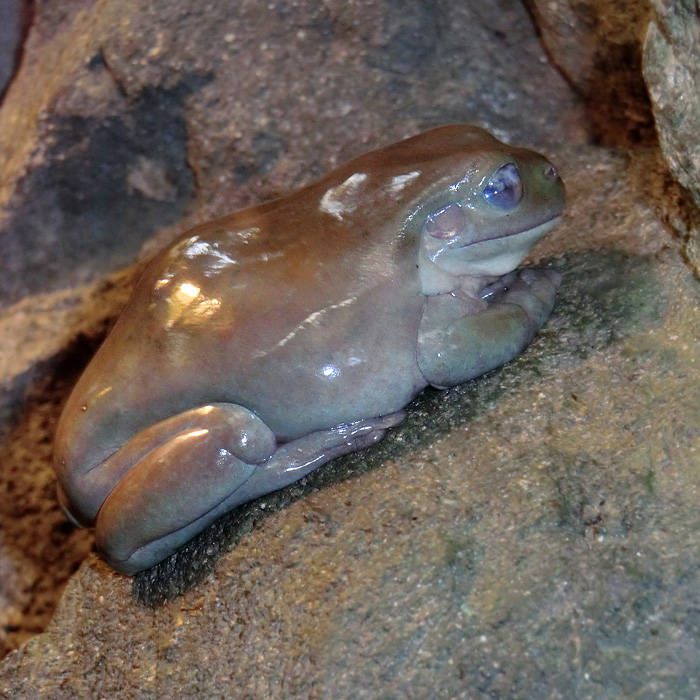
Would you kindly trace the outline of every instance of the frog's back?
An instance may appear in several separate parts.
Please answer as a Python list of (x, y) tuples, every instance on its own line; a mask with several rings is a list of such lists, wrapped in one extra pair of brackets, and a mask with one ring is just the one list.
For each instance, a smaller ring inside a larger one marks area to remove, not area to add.
[(256, 339), (281, 340), (314, 313), (349, 304), (350, 299), (367, 298), (383, 289), (385, 296), (375, 297), (376, 304), (393, 302), (385, 297), (390, 288), (402, 308), (420, 296), (416, 272), (420, 230), (408, 225), (417, 205), (445, 187), (445, 180), (454, 181), (455, 172), (463, 172), (484, 139), (493, 140), (491, 136), (471, 126), (447, 126), (364, 155), (338, 168), (325, 178), (286, 197), (232, 214), (189, 231), (154, 260), (136, 292), (130, 310), (132, 316), (147, 317), (155, 329), (191, 331), (196, 328), (240, 339), (249, 336), (251, 349)]

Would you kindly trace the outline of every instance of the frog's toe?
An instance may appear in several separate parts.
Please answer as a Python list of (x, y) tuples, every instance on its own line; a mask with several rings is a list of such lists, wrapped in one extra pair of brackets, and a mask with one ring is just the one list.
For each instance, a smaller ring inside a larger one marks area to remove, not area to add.
[(519, 275), (520, 279), (529, 285), (537, 284), (544, 280), (548, 281), (552, 285), (554, 285), (555, 289), (559, 287), (563, 278), (559, 272), (550, 268), (526, 268), (521, 270)]
[(354, 450), (363, 450), (381, 441), (385, 436), (387, 432), (387, 429), (380, 429), (379, 430), (375, 430), (363, 434), (353, 439), (352, 446)]
[(353, 435), (352, 440), (353, 450), (359, 450), (365, 449), (381, 441), (385, 436), (389, 429), (396, 427), (405, 422), (407, 414), (404, 410), (374, 418), (370, 423), (365, 424), (364, 430)]
[(339, 426), (339, 430), (347, 430), (349, 438), (354, 439), (359, 438), (366, 434), (380, 430), (385, 432), (390, 428), (396, 427), (405, 422), (407, 415), (406, 411), (401, 410), (396, 412), (391, 413), (365, 420), (359, 420), (346, 426)]
[(548, 269), (536, 269), (528, 268), (520, 271), (516, 279), (502, 297), (501, 303), (516, 305), (524, 311), (527, 319), (526, 324), (535, 332), (543, 325), (551, 313), (555, 303), (556, 293), (562, 278), (560, 274), (554, 270)]

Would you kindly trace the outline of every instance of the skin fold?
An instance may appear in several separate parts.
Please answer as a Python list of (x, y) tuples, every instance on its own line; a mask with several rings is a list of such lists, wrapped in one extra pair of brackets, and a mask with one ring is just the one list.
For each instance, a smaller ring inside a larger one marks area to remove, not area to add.
[(516, 269), (532, 246), (557, 223), (564, 205), (564, 186), (552, 165), (537, 153), (505, 145), (475, 126), (444, 126), (352, 160), (315, 183), (280, 199), (234, 213), (190, 230), (150, 261), (122, 316), (69, 397), (58, 427), (54, 452), (59, 498), (67, 516), (80, 525), (95, 525), (98, 548), (115, 570), (130, 574), (153, 566), (229, 509), (294, 482), (331, 459), (374, 444), (404, 419), (403, 409), (425, 386), (452, 387), (509, 361), (522, 352), (551, 313), (560, 277), (551, 270)]

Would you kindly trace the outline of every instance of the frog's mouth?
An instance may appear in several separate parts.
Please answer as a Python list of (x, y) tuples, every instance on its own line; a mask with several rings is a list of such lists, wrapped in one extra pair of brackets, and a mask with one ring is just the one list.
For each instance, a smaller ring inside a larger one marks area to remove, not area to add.
[(532, 246), (541, 238), (558, 224), (561, 220), (561, 215), (558, 215), (546, 221), (533, 227), (506, 232), (499, 235), (481, 238), (476, 240), (470, 241), (461, 246), (455, 246), (455, 248), (460, 248), (465, 249), (485, 243), (496, 243), (499, 241), (509, 240), (521, 236), (530, 241), (529, 245)]
[[(435, 250), (427, 250), (422, 246), (419, 256), (419, 266), (423, 293), (427, 295), (442, 293), (451, 288), (454, 276), (487, 277), (498, 278), (516, 269), (522, 262), (536, 243), (561, 220), (561, 214), (557, 215), (533, 227), (508, 231), (495, 236), (479, 239), (458, 247), (451, 241), (440, 241), (432, 239), (435, 243), (443, 243)], [(449, 278), (441, 277), (446, 272)]]
[(439, 266), (454, 274), (460, 275), (464, 274), (499, 277), (512, 271), (518, 267), (536, 243), (561, 220), (562, 216), (558, 215), (534, 227), (513, 231), (494, 237), (486, 238), (471, 242), (461, 247), (445, 248), (432, 259)]

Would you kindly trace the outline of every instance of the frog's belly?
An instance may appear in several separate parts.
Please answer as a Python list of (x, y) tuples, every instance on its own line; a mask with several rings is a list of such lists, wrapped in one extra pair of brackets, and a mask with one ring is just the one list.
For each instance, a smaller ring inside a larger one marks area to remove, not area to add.
[(355, 420), (371, 418), (401, 410), (426, 384), (417, 367), (413, 350), (407, 346), (394, 349), (391, 358), (382, 354), (364, 359), (353, 353), (330, 353), (325, 357), (307, 355), (298, 362), (262, 362), (257, 365), (256, 371), (244, 378), (238, 376), (228, 398), (253, 410), (265, 421), (279, 439), (285, 441), (322, 429), (329, 428)]
[(231, 326), (221, 328), (216, 342), (197, 342), (197, 351), (188, 353), (189, 357), (197, 357), (202, 367), (216, 367), (214, 382), (208, 382), (208, 401), (224, 400), (243, 405), (257, 413), (282, 441), (355, 420), (366, 419), (400, 410), (426, 385), (417, 364), (416, 345), (424, 298), (407, 284), (398, 290), (392, 279), (360, 298), (343, 294), (317, 308), (297, 306), (295, 297), (252, 315), (230, 313)]
[(227, 362), (218, 353), (207, 364), (221, 368), (214, 383), (209, 386), (209, 401), (223, 400), (243, 405), (257, 413), (269, 426), (280, 440), (286, 440), (351, 421), (387, 414), (401, 409), (426, 385), (418, 367), (415, 350), (419, 315), (415, 313), (397, 323), (397, 317), (382, 309), (375, 312), (371, 325), (368, 318), (348, 317), (347, 323), (336, 322), (329, 326), (303, 327), (299, 333), (279, 333), (260, 343), (260, 337), (247, 339), (245, 333), (234, 335), (226, 345)]

